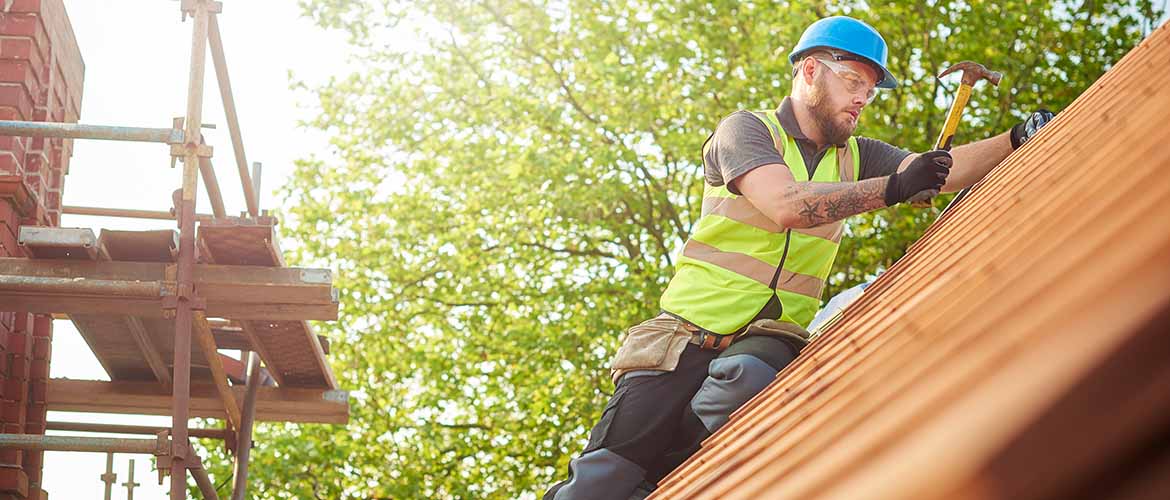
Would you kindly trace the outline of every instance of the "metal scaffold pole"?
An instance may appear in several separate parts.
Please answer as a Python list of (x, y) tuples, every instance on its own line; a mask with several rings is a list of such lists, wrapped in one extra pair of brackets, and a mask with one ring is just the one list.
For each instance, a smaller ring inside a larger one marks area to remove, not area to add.
[[(172, 118), (170, 129), (68, 123), (0, 120), (0, 136), (145, 142), (169, 148), (172, 169), (182, 162), (181, 186), (172, 192), (170, 211), (56, 204), (60, 214), (175, 221), (178, 230), (123, 231), (103, 229), (100, 239), (89, 229), (21, 225), (18, 244), (27, 256), (0, 255), (0, 301), (16, 310), (74, 321), (109, 376), (109, 382), (54, 379), (43, 388), (45, 410), (164, 415), (173, 417), (169, 426), (47, 421), (42, 413), (38, 421), (44, 430), (96, 433), (154, 435), (154, 439), (0, 433), (0, 449), (106, 453), (105, 497), (110, 498), (118, 476), (113, 472), (114, 454), (150, 454), (156, 458), (160, 486), (169, 474), (169, 499), (186, 500), (191, 479), (206, 499), (219, 499), (214, 485), (190, 439), (217, 439), (235, 458), (231, 498), (247, 498), (254, 421), (345, 423), (350, 411), (325, 357), (329, 350), (327, 339), (315, 333), (306, 320), (337, 320), (339, 296), (329, 270), (286, 268), (277, 243), (276, 219), (261, 209), (261, 163), (255, 162), (249, 170), (217, 18), (223, 3), (215, 0), (179, 0), (183, 20), (193, 19), (185, 116)], [(204, 83), (211, 57), (246, 205), (239, 218), (228, 216), (212, 161), (213, 150), (200, 131), (215, 126), (203, 123)], [(223, 419), (223, 429), (189, 428), (191, 416)], [(208, 215), (195, 211), (200, 188), (206, 190)], [(132, 498), (136, 483), (131, 459), (126, 498)], [(238, 348), (248, 356), (238, 360), (218, 351)], [(138, 350), (129, 354), (120, 346), (131, 339)], [(107, 350), (105, 342), (121, 343)]]
[(182, 5), (183, 13), (193, 17), (193, 23), (189, 79), (183, 150), (183, 181), (177, 209), (180, 236), (177, 275), (178, 292), (175, 303), (175, 327), (173, 389), (172, 450), (170, 499), (175, 500), (186, 500), (186, 472), (191, 464), (191, 453), (188, 449), (188, 427), (193, 309), (200, 306), (193, 290), (193, 276), (195, 260), (195, 211), (199, 169), (201, 157), (210, 157), (210, 150), (203, 148), (200, 131), (202, 116), (203, 84), (208, 35), (209, 10), (216, 5), (206, 0), (185, 0)]

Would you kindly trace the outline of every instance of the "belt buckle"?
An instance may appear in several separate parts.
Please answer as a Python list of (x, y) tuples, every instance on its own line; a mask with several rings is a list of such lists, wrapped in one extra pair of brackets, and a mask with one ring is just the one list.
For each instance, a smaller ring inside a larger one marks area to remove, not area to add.
[(736, 335), (731, 335), (723, 336), (711, 333), (697, 326), (687, 322), (683, 322), (684, 329), (691, 331), (693, 336), (696, 336), (698, 341), (697, 344), (701, 349), (707, 349), (719, 351), (725, 350), (729, 345)]
[(718, 351), (722, 351), (725, 347), (722, 345), (724, 340), (715, 334), (710, 334), (704, 331), (705, 332), (701, 332), (700, 343), (700, 347), (707, 349)]

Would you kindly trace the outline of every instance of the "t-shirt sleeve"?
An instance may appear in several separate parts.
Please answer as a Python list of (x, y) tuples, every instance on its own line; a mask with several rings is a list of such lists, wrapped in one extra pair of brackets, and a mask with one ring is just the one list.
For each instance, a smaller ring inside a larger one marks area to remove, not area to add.
[(860, 167), (860, 179), (865, 179), (890, 175), (896, 172), (899, 165), (912, 152), (894, 146), (882, 141), (865, 137), (857, 137), (859, 151)]
[(777, 151), (770, 132), (761, 120), (747, 111), (738, 111), (722, 120), (708, 141), (704, 154), (704, 173), (707, 183), (717, 187), (728, 183), (728, 189), (735, 194), (741, 194), (731, 182), (737, 178), (758, 167), (769, 164), (785, 164), (781, 153)]

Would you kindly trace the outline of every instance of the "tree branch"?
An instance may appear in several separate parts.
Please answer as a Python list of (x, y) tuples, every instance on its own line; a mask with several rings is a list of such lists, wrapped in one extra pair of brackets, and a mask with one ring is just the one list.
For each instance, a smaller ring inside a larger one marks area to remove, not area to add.
[(618, 256), (598, 250), (592, 249), (556, 248), (545, 244), (533, 242), (520, 242), (519, 245), (524, 246), (537, 248), (556, 253), (566, 254), (576, 256), (589, 256), (620, 260)]

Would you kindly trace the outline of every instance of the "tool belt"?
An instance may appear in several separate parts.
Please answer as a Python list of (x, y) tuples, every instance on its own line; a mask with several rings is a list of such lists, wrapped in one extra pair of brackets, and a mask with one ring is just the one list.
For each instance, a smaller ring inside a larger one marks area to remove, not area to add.
[(797, 325), (770, 319), (755, 320), (739, 330), (730, 334), (717, 334), (703, 329), (676, 316), (663, 312), (657, 316), (629, 328), (622, 339), (622, 343), (611, 364), (611, 376), (615, 383), (625, 373), (635, 370), (672, 371), (676, 368), (679, 358), (687, 344), (693, 344), (702, 349), (722, 352), (743, 337), (755, 335), (773, 336), (789, 344), (798, 352), (808, 343), (808, 332)]
[(692, 334), (688, 343), (699, 346), (701, 349), (712, 350), (720, 352), (726, 349), (738, 338), (742, 336), (747, 327), (741, 328), (739, 332), (725, 335), (713, 333), (703, 329), (689, 322), (683, 321), (681, 326)]
[(689, 343), (697, 345), (702, 349), (707, 349), (720, 352), (731, 346), (737, 340), (748, 335), (756, 335), (776, 337), (788, 343), (798, 352), (808, 344), (810, 335), (808, 331), (794, 324), (770, 319), (758, 319), (741, 328), (736, 332), (724, 335), (710, 332), (683, 320), (681, 326), (692, 334)]

